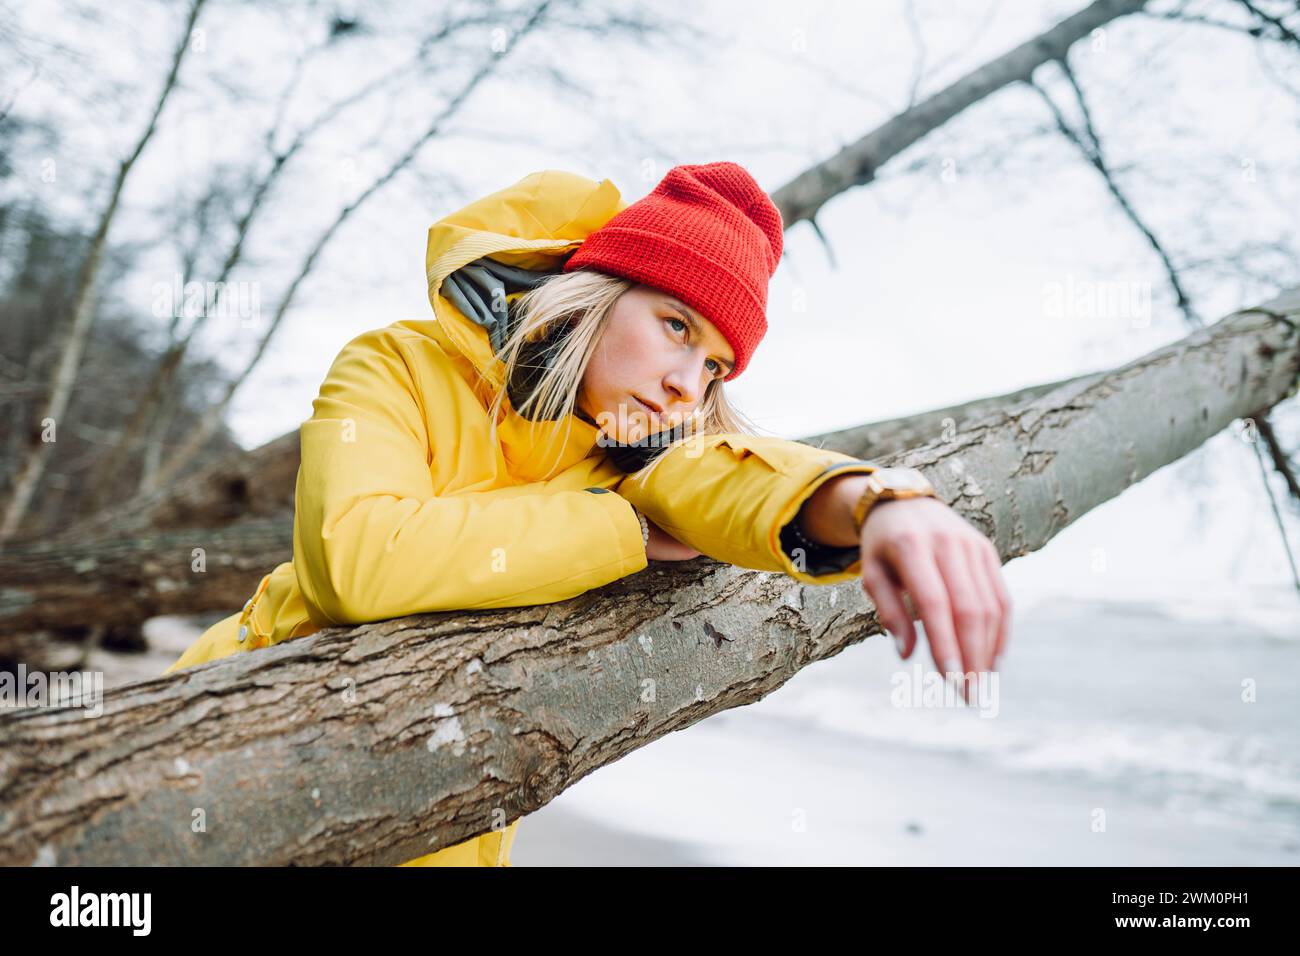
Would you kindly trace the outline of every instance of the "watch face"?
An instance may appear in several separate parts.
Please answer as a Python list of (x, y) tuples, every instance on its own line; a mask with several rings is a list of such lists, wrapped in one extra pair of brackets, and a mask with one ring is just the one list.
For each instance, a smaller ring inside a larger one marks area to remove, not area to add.
[(916, 491), (927, 490), (931, 485), (922, 473), (917, 469), (902, 467), (881, 468), (873, 474), (879, 478), (882, 485), (891, 489)]

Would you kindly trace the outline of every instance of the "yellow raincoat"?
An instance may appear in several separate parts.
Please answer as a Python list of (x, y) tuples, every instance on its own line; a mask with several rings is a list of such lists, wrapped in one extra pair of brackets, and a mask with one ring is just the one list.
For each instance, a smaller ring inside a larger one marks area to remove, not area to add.
[[(534, 605), (562, 601), (645, 569), (648, 563), (633, 505), (680, 541), (712, 558), (751, 569), (781, 572), (808, 584), (833, 584), (858, 577), (861, 562), (815, 574), (782, 549), (779, 532), (822, 481), (847, 471), (871, 472), (876, 464), (785, 439), (732, 434), (710, 436), (671, 453), (648, 475), (622, 473), (596, 443), (598, 429), (575, 416), (559, 422), (529, 423), (504, 400), (495, 443), (490, 440), (488, 406), (505, 370), (484, 327), (463, 316), (439, 290), (447, 275), (483, 256), (526, 269), (554, 269), (585, 237), (626, 206), (612, 182), (549, 169), (535, 173), (438, 221), (429, 230), (426, 264), (433, 319), (401, 321), (357, 335), (337, 355), (301, 428), (301, 463), (296, 482), (293, 557), (264, 576), (243, 609), (212, 625), (166, 673), (313, 633), (324, 626), (367, 622), (429, 611)], [(402, 865), (506, 865), (518, 819), (505, 826)], [(500, 571), (499, 555), (508, 547), (508, 572)]]

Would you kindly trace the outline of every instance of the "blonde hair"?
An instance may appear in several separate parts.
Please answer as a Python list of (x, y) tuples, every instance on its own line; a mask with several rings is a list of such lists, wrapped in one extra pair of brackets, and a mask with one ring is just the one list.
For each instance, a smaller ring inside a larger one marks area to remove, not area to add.
[[(588, 269), (578, 269), (553, 275), (509, 303), (510, 326), (498, 356), (505, 362), (504, 382), (509, 383), (536, 347), (526, 352), (527, 347), (559, 332), (562, 325), (572, 326), (568, 334), (559, 337), (554, 356), (532, 368), (543, 369), (535, 385), (515, 412), (532, 421), (551, 421), (578, 413), (577, 401), (584, 373), (619, 298), (636, 285), (633, 281)], [(725, 433), (758, 434), (758, 429), (728, 401), (722, 380), (710, 381), (700, 401), (685, 422), (686, 434), (664, 445), (638, 473), (648, 474), (670, 449), (706, 435)], [(504, 385), (495, 394), (488, 410), (494, 436), (501, 402), (508, 396)], [(648, 444), (654, 445), (654, 436), (647, 437)]]

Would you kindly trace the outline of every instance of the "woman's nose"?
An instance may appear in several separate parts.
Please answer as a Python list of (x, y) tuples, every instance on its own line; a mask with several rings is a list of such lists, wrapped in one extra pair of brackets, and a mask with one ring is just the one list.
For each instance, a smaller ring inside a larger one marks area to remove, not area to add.
[(678, 403), (688, 408), (694, 405), (699, 390), (692, 386), (687, 374), (677, 373), (671, 373), (664, 381), (670, 395)]

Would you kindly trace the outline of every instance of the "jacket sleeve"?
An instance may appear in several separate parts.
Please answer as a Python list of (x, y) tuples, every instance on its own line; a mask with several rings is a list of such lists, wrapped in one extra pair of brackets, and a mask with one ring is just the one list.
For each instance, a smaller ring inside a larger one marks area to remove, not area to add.
[(795, 544), (788, 526), (796, 519), (805, 503), (826, 480), (847, 473), (872, 473), (880, 464), (783, 438), (727, 433), (694, 437), (664, 453), (658, 462), (621, 480), (617, 491), (650, 519), (680, 541), (713, 558), (753, 570), (779, 571), (807, 584), (834, 584), (856, 578), (862, 571), (857, 547), (820, 547), (807, 553)]
[[(338, 354), (313, 404), (313, 414), (300, 428), (302, 456), (295, 489), (294, 569), (311, 617), (321, 623), (359, 623), (427, 611), (518, 606), (558, 602), (643, 569), (647, 564), (640, 524), (631, 505), (617, 494), (568, 486), (540, 482), (479, 492), (435, 493), (430, 468), (432, 456), (466, 454), (464, 449), (431, 447), (429, 429), (404, 352), (391, 334), (380, 328), (356, 337)], [(429, 414), (454, 415), (454, 411), (434, 408)]]

